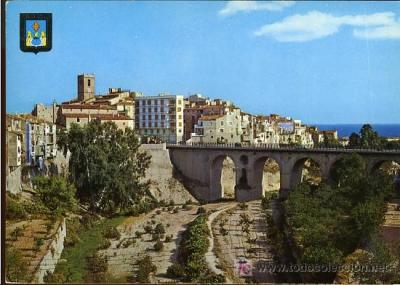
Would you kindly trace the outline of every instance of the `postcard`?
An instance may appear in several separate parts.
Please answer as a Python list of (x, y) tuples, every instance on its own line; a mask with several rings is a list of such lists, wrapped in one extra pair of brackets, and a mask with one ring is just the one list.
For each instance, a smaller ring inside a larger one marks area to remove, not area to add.
[(395, 1), (16, 1), (4, 1), (2, 24), (3, 29), (2, 128), (3, 260), (2, 283), (167, 283), (221, 283), (234, 284), (257, 283), (380, 283), (389, 284), (400, 283), (400, 3)]

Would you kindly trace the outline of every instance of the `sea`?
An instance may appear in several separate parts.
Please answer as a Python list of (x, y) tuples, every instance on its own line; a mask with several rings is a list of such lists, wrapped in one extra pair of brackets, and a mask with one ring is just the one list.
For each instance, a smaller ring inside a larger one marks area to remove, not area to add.
[[(338, 137), (349, 137), (353, 132), (358, 134), (363, 124), (308, 124), (312, 126), (316, 126), (320, 130), (338, 130)], [(377, 131), (380, 136), (390, 138), (400, 138), (400, 124), (370, 124), (376, 132)]]

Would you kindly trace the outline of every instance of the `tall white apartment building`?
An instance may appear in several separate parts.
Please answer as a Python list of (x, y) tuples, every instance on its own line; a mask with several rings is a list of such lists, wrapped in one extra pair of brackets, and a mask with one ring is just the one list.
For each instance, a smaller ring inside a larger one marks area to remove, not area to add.
[(138, 130), (141, 137), (156, 137), (160, 139), (164, 142), (175, 143), (183, 141), (184, 131), (184, 121), (183, 117), (184, 101), (183, 96), (177, 95), (171, 95), (161, 94), (158, 96), (139, 96), (135, 98), (135, 119), (136, 129)]

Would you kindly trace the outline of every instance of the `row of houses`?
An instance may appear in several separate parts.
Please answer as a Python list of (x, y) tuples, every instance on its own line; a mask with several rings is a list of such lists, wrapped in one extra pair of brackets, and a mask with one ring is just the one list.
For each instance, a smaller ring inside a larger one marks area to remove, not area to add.
[(12, 168), (21, 166), (24, 163), (30, 165), (40, 165), (44, 160), (55, 157), (57, 153), (56, 134), (57, 130), (56, 124), (36, 117), (29, 114), (23, 114), (15, 115), (7, 114), (7, 158), (8, 166)]
[(118, 88), (110, 88), (108, 93), (103, 95), (95, 95), (95, 76), (90, 74), (79, 74), (78, 79), (78, 95), (76, 99), (58, 104), (48, 106), (37, 104), (32, 113), (37, 118), (52, 122), (62, 128), (69, 129), (73, 123), (83, 126), (94, 119), (103, 122), (113, 121), (119, 129), (134, 128), (143, 140), (153, 138), (157, 141), (172, 143), (188, 142), (199, 143), (264, 143), (299, 144), (310, 146), (323, 142), (327, 135), (337, 140), (337, 131), (320, 132), (315, 128), (304, 125), (301, 121), (275, 114), (267, 116), (256, 116), (246, 113), (229, 101), (218, 99), (212, 100), (199, 94), (195, 94), (187, 97), (181, 95), (161, 94), (154, 96), (145, 96), (140, 92), (135, 92)]

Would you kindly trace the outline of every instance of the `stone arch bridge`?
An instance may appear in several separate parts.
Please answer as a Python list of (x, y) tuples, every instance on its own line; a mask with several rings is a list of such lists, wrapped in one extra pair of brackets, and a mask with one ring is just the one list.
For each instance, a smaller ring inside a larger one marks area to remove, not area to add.
[(275, 160), (278, 164), (280, 169), (280, 179), (281, 189), (280, 194), (285, 196), (291, 188), (301, 182), (301, 173), (304, 163), (308, 159), (315, 161), (320, 167), (323, 181), (331, 182), (331, 168), (345, 153), (357, 153), (366, 158), (368, 171), (378, 168), (384, 161), (394, 161), (400, 164), (400, 150), (378, 150), (331, 148), (310, 148), (290, 146), (268, 145), (257, 145), (239, 146), (231, 144), (224, 145), (220, 144), (201, 144), (197, 145), (175, 144), (167, 144), (171, 161), (177, 171), (183, 175), (190, 183), (193, 192), (198, 199), (208, 202), (215, 201), (222, 198), (221, 175), (223, 162), (226, 157), (230, 157), (234, 161), (236, 177), (235, 196), (237, 201), (246, 201), (259, 199), (263, 196), (262, 181), (264, 164), (268, 158)]

